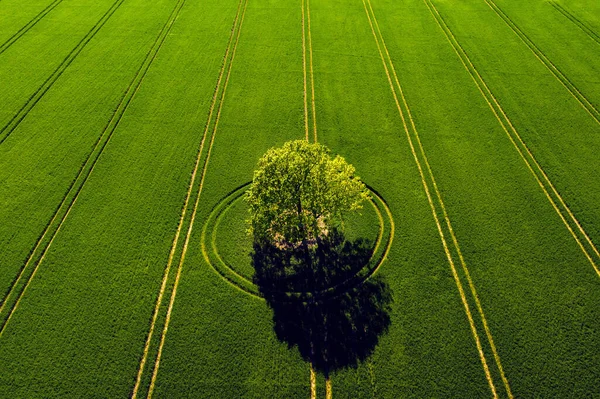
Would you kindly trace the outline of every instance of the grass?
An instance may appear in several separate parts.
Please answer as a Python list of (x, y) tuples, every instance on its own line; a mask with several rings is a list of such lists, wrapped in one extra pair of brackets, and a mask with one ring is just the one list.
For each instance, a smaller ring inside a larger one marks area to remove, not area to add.
[[(227, 195), (251, 180), (256, 161), (268, 148), (312, 134), (315, 123), (318, 139), (355, 166), (360, 177), (380, 194), (390, 209), (395, 226), (394, 242), (379, 271), (394, 293), (392, 325), (370, 360), (356, 369), (333, 374), (333, 397), (593, 397), (600, 374), (600, 279), (593, 267), (600, 265), (600, 190), (599, 177), (600, 124), (595, 113), (600, 109), (599, 54), (600, 14), (596, 3), (589, 0), (532, 1), (500, 0), (326, 0), (209, 0), (199, 3), (185, 0), (70, 2), (4, 0), (0, 2), (0, 246), (0, 397), (158, 397), (309, 397), (309, 369), (297, 353), (276, 340), (266, 303), (231, 284), (208, 264), (202, 251), (203, 227)], [(215, 236), (221, 256), (241, 275), (251, 279), (243, 202), (238, 201), (222, 216)], [(349, 222), (350, 229), (376, 236), (376, 215), (369, 207), (361, 218)], [(317, 381), (319, 398), (325, 395), (323, 378)]]

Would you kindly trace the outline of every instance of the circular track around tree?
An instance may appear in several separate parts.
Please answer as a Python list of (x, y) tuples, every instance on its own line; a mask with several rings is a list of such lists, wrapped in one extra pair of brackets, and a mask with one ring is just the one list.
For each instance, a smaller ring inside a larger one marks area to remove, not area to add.
[[(218, 246), (218, 232), (222, 221), (229, 211), (240, 202), (249, 187), (250, 181), (231, 192), (213, 208), (203, 227), (201, 237), (201, 249), (206, 262), (210, 264), (214, 270), (230, 284), (246, 293), (255, 297), (261, 298), (258, 287), (252, 282), (252, 278), (242, 271), (243, 267), (236, 266), (227, 260), (220, 254)], [(379, 222), (378, 231), (371, 258), (357, 273), (338, 284), (319, 291), (305, 292), (290, 292), (285, 294), (290, 298), (302, 300), (312, 298), (338, 295), (361, 283), (376, 273), (386, 258), (391, 246), (394, 234), (394, 224), (391, 212), (387, 204), (379, 194), (371, 187), (367, 185), (371, 196), (369, 203), (373, 208)], [(245, 225), (246, 221), (243, 217), (238, 223)], [(250, 263), (250, 258), (248, 253), (247, 262)]]

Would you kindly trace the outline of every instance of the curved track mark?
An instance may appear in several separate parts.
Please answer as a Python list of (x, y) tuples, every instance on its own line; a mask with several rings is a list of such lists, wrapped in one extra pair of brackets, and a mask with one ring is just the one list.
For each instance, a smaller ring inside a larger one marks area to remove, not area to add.
[[(319, 298), (328, 298), (335, 297), (361, 284), (377, 273), (388, 256), (393, 241), (395, 230), (395, 225), (390, 208), (386, 202), (377, 191), (367, 185), (367, 189), (373, 194), (370, 203), (378, 217), (380, 225), (378, 234), (373, 249), (371, 257), (365, 265), (353, 275), (342, 281), (319, 291), (286, 292), (283, 297), (305, 300)], [(251, 182), (249, 182), (232, 191), (218, 204), (212, 210), (203, 227), (201, 237), (201, 248), (205, 260), (221, 278), (236, 288), (247, 294), (259, 299), (264, 299), (251, 279), (239, 273), (236, 268), (226, 263), (219, 253), (216, 238), (218, 229), (222, 218), (230, 207), (241, 200)]]
[[(153, 314), (143, 353), (138, 370), (136, 380), (131, 397), (133, 399), (137, 398), (141, 386), (146, 364), (150, 349), (154, 332), (169, 278), (171, 268), (179, 242), (179, 238), (183, 229), (186, 219), (187, 209), (189, 205), (196, 179), (197, 174), (201, 160), (203, 156), (205, 143), (212, 121), (215, 109), (222, 87), (222, 82), (228, 63), (232, 45), (240, 16), (242, 1), (240, 1), (231, 31), (212, 100), (207, 121), (196, 159), (187, 194), (181, 213), (177, 231), (174, 238), (165, 270), (161, 286)], [(207, 162), (203, 166), (207, 168)]]
[(212, 132), (205, 160), (203, 166), (199, 185), (193, 210), (191, 216), (180, 258), (166, 316), (165, 322), (161, 336), (156, 359), (154, 365), (147, 398), (151, 398), (153, 394), (160, 365), (162, 354), (175, 300), (183, 266), (194, 224), (208, 166), (221, 115), (223, 105), (228, 85), (237, 48), (239, 41), (246, 12), (248, 0), (242, 0), (244, 3), (238, 30), (233, 46), (232, 53), (219, 102)]

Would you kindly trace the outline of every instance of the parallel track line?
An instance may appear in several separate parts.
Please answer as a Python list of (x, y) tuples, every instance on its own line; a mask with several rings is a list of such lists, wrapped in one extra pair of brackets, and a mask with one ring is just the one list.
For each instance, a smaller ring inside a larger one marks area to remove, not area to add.
[[(12, 293), (15, 286), (23, 276), (34, 255), (40, 247), (42, 242), (46, 237), (51, 227), (59, 216), (59, 212), (66, 202), (69, 195), (78, 190), (75, 187), (78, 180), (83, 176), (89, 161), (89, 160), (96, 150), (101, 147), (101, 143), (108, 126), (107, 125), (95, 144), (93, 149), (88, 156), (80, 168), (75, 178), (71, 183), (57, 208), (56, 209), (54, 215), (45, 227), (42, 233), (34, 245), (34, 247), (30, 252), (16, 279), (12, 282), (11, 286), (5, 295), (0, 306), (0, 318), (7, 301), (12, 294)], [(118, 0), (113, 6), (118, 3), (120, 2)], [(122, 2), (125, 0), (119, 0)]]
[(141, 386), (142, 379), (159, 313), (161, 308), (163, 299), (167, 286), (168, 279), (183, 226), (186, 218), (187, 210), (192, 194), (198, 170), (203, 153), (205, 143), (213, 117), (215, 106), (218, 100), (226, 67), (228, 63), (229, 56), (240, 16), (242, 0), (240, 0), (224, 56), (212, 99), (207, 120), (193, 170), (185, 201), (182, 209), (178, 226), (172, 245), (159, 293), (153, 314), (151, 324), (138, 370), (136, 381), (131, 397), (133, 399), (137, 398), (138, 393)]
[[(0, 338), (35, 276), (49, 249), (76, 202), (84, 186), (95, 167), (97, 162), (119, 124), (122, 118), (140, 87), (150, 67), (154, 61), (168, 34), (185, 0), (179, 0), (169, 19), (160, 32), (152, 47), (121, 100), (111, 119), (108, 123), (94, 149), (81, 169), (47, 227), (36, 244), (19, 275), (12, 286), (0, 307), (1, 316), (8, 301), (25, 274), (25, 270), (31, 265), (35, 265), (23, 288), (19, 293), (15, 303), (11, 308), (7, 317), (2, 323), (0, 329)], [(39, 260), (35, 261), (35, 255), (39, 248), (42, 252)], [(51, 228), (58, 219), (58, 224), (51, 232)], [(43, 243), (49, 238), (47, 245), (43, 248)], [(70, 195), (72, 199), (68, 202)]]
[(311, 363), (310, 365), (310, 398), (312, 399), (316, 399), (317, 397), (316, 373)]
[[(489, 107), (539, 185), (552, 206), (571, 234), (599, 277), (600, 277), (600, 269), (594, 258), (600, 259), (600, 252), (568, 206), (518, 132), (495, 96), (492, 92), (464, 49), (435, 6), (430, 0), (424, 0), (434, 18), (465, 68), (470, 75)], [(584, 238), (582, 239), (575, 233), (578, 232)]]
[(305, 1), (307, 0), (302, 0), (302, 31), (303, 69), (303, 90), (304, 112), (305, 138), (309, 142), (309, 130), (308, 107), (308, 99), (307, 76), (307, 58), (306, 54), (307, 52), (306, 39), (305, 6)]
[(598, 44), (600, 44), (600, 36), (597, 34), (580, 20), (556, 1), (548, 1), (552, 6), (564, 16), (572, 22), (594, 41)]
[(600, 124), (600, 113), (581, 91), (560, 70), (537, 46), (518, 26), (493, 0), (484, 0), (487, 5), (492, 9), (521, 40), (530, 50), (534, 55), (569, 92), (598, 124)]
[(310, 72), (311, 92), (311, 105), (312, 109), (313, 131), (314, 138), (315, 144), (317, 141), (317, 125), (316, 116), (315, 93), (314, 81), (313, 58), (313, 52), (312, 41), (311, 28), (310, 5), (310, 0), (306, 0), (307, 14), (308, 39), (309, 57)]
[(24, 35), (32, 28), (51, 11), (59, 4), (64, 0), (56, 0), (50, 4), (44, 9), (39, 13), (30, 21), (20, 29), (12, 36), (0, 46), (0, 55), (3, 53), (19, 39)]
[(101, 18), (81, 40), (58, 66), (53, 72), (31, 96), (27, 99), (25, 103), (10, 120), (0, 131), (0, 144), (2, 144), (16, 129), (29, 113), (49, 90), (71, 64), (117, 10), (125, 0), (117, 0), (106, 12)]
[(214, 126), (206, 157), (204, 163), (198, 192), (191, 217), (177, 271), (173, 288), (170, 299), (165, 322), (161, 337), (157, 355), (155, 362), (147, 398), (150, 399), (154, 391), (157, 376), (159, 369), (162, 354), (175, 300), (183, 266), (195, 220), (200, 199), (215, 137), (217, 132), (223, 105), (236, 53), (238, 43), (240, 38), (248, 2), (248, 0), (244, 0), (244, 6), (238, 30), (232, 52), (231, 60), (229, 64), (226, 78), (218, 107)]
[[(427, 198), (450, 266), (476, 345), (485, 375), (494, 399), (498, 396), (489, 368), (467, 298), (452, 255), (436, 209), (423, 167), (417, 153), (403, 109), (398, 98), (396, 86), (402, 99), (414, 135), (419, 146), (421, 155), (427, 168), (427, 172), (435, 190), (437, 199), (440, 204), (453, 243), (458, 254), (464, 271), (468, 271), (453, 231), (440, 194), (422, 145), (409, 108), (388, 50), (371, 5), (370, 0), (362, 0), (369, 22), (375, 40), (398, 111), (400, 115), (413, 157), (416, 163)], [(467, 278), (481, 318), (486, 327), (485, 318), (472, 282), (468, 273), (466, 273)], [(486, 329), (486, 334), (491, 347), (495, 349), (491, 335)], [(390, 64), (389, 69), (382, 48), (384, 48)], [(377, 36), (375, 25), (379, 34), (381, 38)], [(392, 81), (390, 68), (394, 77)], [(495, 357), (497, 364), (499, 358)]]

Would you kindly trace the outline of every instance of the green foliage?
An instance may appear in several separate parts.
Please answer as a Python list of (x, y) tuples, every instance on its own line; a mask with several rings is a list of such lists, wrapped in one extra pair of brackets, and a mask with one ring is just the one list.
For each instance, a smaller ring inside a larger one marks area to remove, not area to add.
[[(206, 119), (238, 1), (208, 0), (186, 4), (123, 118), (0, 340), (0, 397), (129, 397)], [(477, 291), (514, 394), (519, 397), (592, 397), (600, 377), (598, 278), (541, 191), (423, 1), (370, 0), (390, 54)], [(382, 64), (362, 2), (313, 1), (311, 11), (319, 140), (351, 162), (390, 205), (398, 230), (388, 259), (380, 271), (395, 293), (391, 326), (368, 365), (333, 375), (334, 398), (490, 397), (474, 342)], [(258, 0), (249, 3), (232, 73), (166, 340), (154, 397), (308, 398), (308, 367), (299, 355), (278, 342), (265, 304), (230, 285), (205, 263), (199, 248), (201, 227), (213, 208), (230, 192), (251, 179), (256, 160), (270, 147), (303, 136), (301, 3)], [(177, 2), (127, 0), (63, 72), (0, 147), (0, 291), (6, 291), (54, 213)], [(538, 161), (595, 242), (600, 244), (599, 125), (485, 2), (432, 1)], [(0, 125), (5, 127), (115, 1), (63, 1), (6, 50), (0, 57)], [(544, 1), (494, 0), (597, 109), (600, 105), (598, 45), (575, 23)], [(53, 0), (1, 0), (0, 5), (0, 43), (5, 43)], [(236, 241), (245, 229), (224, 218), (219, 242), (224, 259), (246, 258), (249, 244)], [(600, 31), (600, 3), (595, 0), (560, 0), (559, 4), (596, 33)], [(157, 323), (147, 369), (152, 367), (164, 322)], [(496, 383), (500, 379), (484, 334), (480, 336)], [(479, 332), (484, 330), (474, 302), (467, 291)], [(322, 379), (318, 381), (319, 397), (324, 397)], [(164, 320), (167, 306), (163, 306), (158, 319)]]
[(261, 158), (254, 174), (253, 182), (246, 197), (250, 207), (251, 219), (251, 230), (255, 239), (290, 243), (305, 242), (316, 238), (325, 231), (339, 226), (345, 212), (356, 210), (362, 207), (362, 202), (369, 198), (368, 192), (365, 186), (355, 174), (355, 168), (338, 155), (332, 158), (328, 149), (322, 144), (312, 144), (302, 139), (285, 143), (282, 148), (272, 148)]

